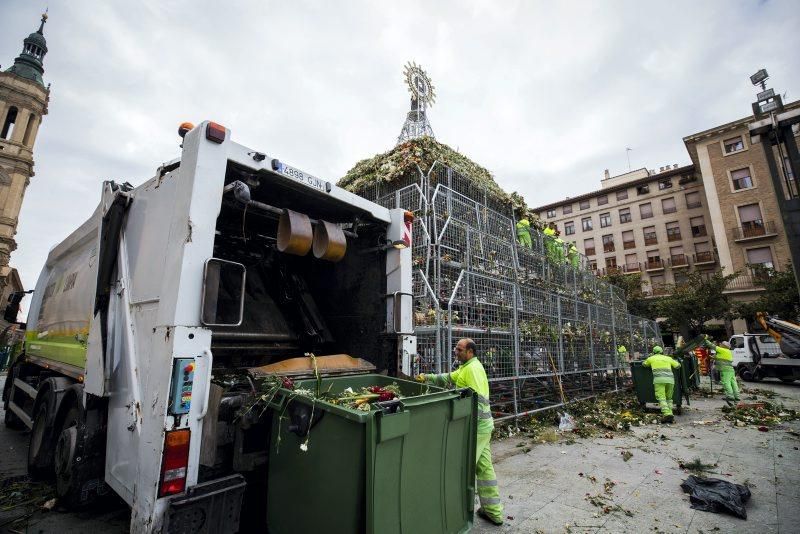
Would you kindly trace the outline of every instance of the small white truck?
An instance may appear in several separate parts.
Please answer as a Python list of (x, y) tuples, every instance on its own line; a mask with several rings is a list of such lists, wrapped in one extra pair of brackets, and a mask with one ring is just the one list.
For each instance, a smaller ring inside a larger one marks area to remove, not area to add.
[[(266, 442), (262, 425), (242, 425), (235, 415), (242, 402), (242, 392), (212, 384), (212, 374), (264, 366), (309, 353), (369, 362), (379, 371), (409, 374), (417, 340), (413, 335), (411, 242), (413, 214), (400, 209), (386, 209), (257, 150), (233, 142), (230, 130), (212, 121), (185, 127), (181, 157), (159, 167), (154, 176), (137, 187), (105, 181), (99, 206), (90, 218), (50, 252), (32, 296), (23, 351), (11, 365), (3, 393), (7, 426), (31, 429), (28, 466), (32, 476), (55, 476), (58, 496), (68, 505), (81, 506), (111, 489), (131, 506), (131, 533), (225, 533), (238, 531), (243, 493), (264, 466)], [(256, 488), (252, 498), (244, 497), (256, 514), (264, 514), (266, 495)], [(225, 390), (212, 403), (210, 392), (215, 386)], [(303, 495), (297, 494), (298, 510), (301, 514)], [(15, 318), (18, 306), (5, 314)]]
[(780, 345), (771, 335), (764, 333), (746, 333), (732, 336), (729, 341), (733, 355), (733, 364), (739, 376), (746, 381), (759, 381), (765, 378), (777, 378), (784, 382), (789, 383), (800, 378), (800, 359), (790, 357), (782, 353)]

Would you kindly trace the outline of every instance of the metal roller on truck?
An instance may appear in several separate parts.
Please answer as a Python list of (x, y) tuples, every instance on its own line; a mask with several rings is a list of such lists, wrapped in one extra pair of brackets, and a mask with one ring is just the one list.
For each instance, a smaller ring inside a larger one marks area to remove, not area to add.
[[(131, 507), (131, 533), (236, 532), (245, 517), (265, 518), (269, 532), (311, 531), (320, 520), (328, 532), (464, 532), (472, 525), (476, 404), (472, 392), (430, 389), (395, 377), (409, 374), (416, 347), (412, 321), (412, 213), (375, 204), (231, 139), (231, 131), (213, 122), (185, 126), (181, 157), (159, 167), (154, 177), (137, 187), (105, 181), (99, 206), (89, 219), (50, 252), (31, 299), (24, 348), (11, 365), (3, 394), (6, 426), (31, 429), (28, 468), (35, 477), (55, 477), (59, 499), (68, 506), (81, 507), (112, 490)], [(397, 382), (402, 398), (357, 413), (282, 390), (267, 409), (243, 417), (242, 410), (259, 394), (258, 379), (276, 372), (324, 385), (328, 391)]]

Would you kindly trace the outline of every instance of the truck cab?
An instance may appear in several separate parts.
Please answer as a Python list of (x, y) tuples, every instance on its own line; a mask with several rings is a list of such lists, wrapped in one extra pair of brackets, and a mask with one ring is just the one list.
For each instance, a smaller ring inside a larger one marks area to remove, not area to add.
[(800, 377), (800, 360), (786, 357), (782, 352), (779, 343), (770, 335), (766, 333), (746, 333), (732, 336), (729, 341), (733, 355), (733, 364), (739, 376), (746, 381), (757, 381), (767, 378), (774, 377), (788, 383)]

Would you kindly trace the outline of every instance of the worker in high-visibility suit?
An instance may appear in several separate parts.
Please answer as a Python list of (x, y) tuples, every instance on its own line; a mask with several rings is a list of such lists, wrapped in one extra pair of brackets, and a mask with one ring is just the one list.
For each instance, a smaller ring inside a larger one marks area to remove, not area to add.
[(663, 423), (672, 423), (674, 420), (672, 409), (674, 386), (674, 380), (673, 369), (680, 368), (680, 363), (669, 356), (663, 354), (663, 348), (657, 345), (652, 348), (652, 353), (643, 363), (643, 365), (652, 369), (655, 396), (659, 403), (661, 410)]
[(532, 241), (530, 231), (530, 223), (526, 216), (521, 219), (521, 220), (516, 223), (516, 232), (517, 240), (519, 245), (528, 248), (532, 248)]
[(415, 377), (418, 381), (429, 382), (442, 387), (470, 388), (476, 392), (478, 397), (478, 408), (476, 462), (477, 489), (481, 505), (477, 513), (482, 518), (497, 526), (503, 525), (503, 506), (500, 500), (497, 478), (492, 464), (490, 444), (491, 435), (494, 425), (489, 404), (489, 386), (487, 376), (482, 364), (475, 355), (476, 345), (472, 339), (460, 339), (454, 349), (454, 354), (461, 364), (459, 368), (449, 373), (435, 374), (422, 374)]
[(560, 265), (564, 263), (565, 259), (565, 248), (564, 246), (565, 242), (559, 237), (556, 232), (554, 252), (555, 252), (555, 257), (554, 262)]
[(573, 268), (578, 269), (580, 265), (580, 257), (577, 248), (574, 243), (570, 243), (568, 251), (568, 260), (570, 264), (571, 264)]
[(713, 356), (716, 368), (719, 370), (721, 382), (725, 392), (726, 402), (730, 407), (740, 400), (737, 380), (735, 370), (733, 366), (733, 357), (729, 342), (724, 341), (717, 346), (706, 337), (704, 344), (708, 348), (714, 352)]
[(617, 349), (618, 359), (619, 364), (623, 365), (627, 363), (628, 363), (628, 349), (623, 345), (619, 345)]
[(548, 259), (552, 262), (556, 262), (556, 245), (555, 241), (556, 235), (556, 230), (551, 223), (546, 226), (543, 231), (544, 235), (544, 242), (546, 255)]

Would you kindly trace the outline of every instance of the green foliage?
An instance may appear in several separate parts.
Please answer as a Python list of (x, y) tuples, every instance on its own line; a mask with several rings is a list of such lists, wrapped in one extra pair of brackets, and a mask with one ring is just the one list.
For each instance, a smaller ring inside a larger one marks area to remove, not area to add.
[(626, 299), (629, 313), (637, 316), (651, 319), (655, 319), (655, 305), (653, 300), (647, 299), (642, 289), (642, 278), (640, 273), (611, 273), (600, 277), (610, 284), (619, 287), (625, 291)]
[[(413, 173), (418, 176), (417, 165), (426, 174), (436, 161), (449, 167), (487, 189), (501, 200), (511, 204), (513, 198), (500, 188), (489, 171), (446, 145), (426, 136), (407, 141), (382, 154), (360, 161), (338, 182), (339, 186), (353, 192), (358, 192), (370, 185), (380, 182), (391, 183), (399, 180)], [(517, 194), (517, 202), (525, 200)]]
[(710, 275), (704, 273), (694, 272), (689, 274), (686, 283), (675, 286), (669, 295), (662, 298), (655, 305), (657, 315), (666, 318), (670, 327), (674, 330), (690, 335), (700, 333), (705, 322), (714, 319), (722, 319), (729, 318), (731, 313), (731, 303), (724, 292), (729, 281), (737, 275), (725, 275), (719, 270)]
[(798, 292), (796, 281), (791, 264), (787, 264), (782, 272), (761, 266), (754, 267), (755, 271), (754, 275), (763, 285), (765, 290), (757, 300), (751, 302), (737, 303), (735, 307), (735, 315), (751, 322), (755, 317), (756, 312), (764, 312), (791, 321), (800, 321), (800, 296)]

